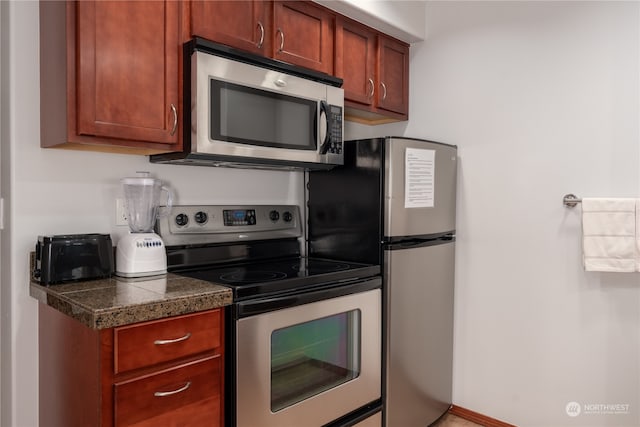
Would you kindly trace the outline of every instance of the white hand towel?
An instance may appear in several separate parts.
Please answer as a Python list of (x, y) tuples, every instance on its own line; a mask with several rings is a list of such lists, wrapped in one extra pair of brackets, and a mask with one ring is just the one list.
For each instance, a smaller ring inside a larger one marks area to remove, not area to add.
[(640, 266), (640, 261), (638, 257), (638, 249), (639, 243), (636, 236), (636, 223), (640, 221), (636, 216), (636, 199), (608, 198), (584, 198), (582, 203), (583, 253), (584, 267), (586, 271), (625, 272), (635, 272)]

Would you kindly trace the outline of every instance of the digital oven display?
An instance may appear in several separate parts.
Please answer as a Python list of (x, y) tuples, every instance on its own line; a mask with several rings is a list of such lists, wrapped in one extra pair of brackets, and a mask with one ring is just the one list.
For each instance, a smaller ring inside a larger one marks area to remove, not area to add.
[(226, 226), (237, 226), (256, 225), (256, 215), (254, 209), (245, 209), (241, 210), (223, 210), (224, 224)]

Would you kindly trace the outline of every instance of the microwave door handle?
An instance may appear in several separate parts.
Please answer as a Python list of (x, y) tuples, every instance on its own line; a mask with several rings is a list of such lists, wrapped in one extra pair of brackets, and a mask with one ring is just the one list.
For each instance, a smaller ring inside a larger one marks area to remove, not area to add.
[[(328, 104), (324, 101), (320, 101), (320, 117), (321, 121), (323, 121), (325, 125), (324, 129), (325, 133), (323, 138), (321, 131), (320, 133), (320, 138), (322, 141), (319, 151), (320, 154), (326, 154), (329, 148), (331, 140), (330, 130), (331, 128), (331, 117), (328, 113)], [(322, 120), (322, 115), (324, 114), (325, 119)]]

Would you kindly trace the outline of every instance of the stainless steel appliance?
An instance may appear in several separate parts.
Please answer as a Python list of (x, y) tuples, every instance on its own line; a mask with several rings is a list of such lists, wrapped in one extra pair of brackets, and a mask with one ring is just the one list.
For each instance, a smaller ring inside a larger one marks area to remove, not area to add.
[(342, 146), (344, 98), (341, 79), (266, 58), (233, 50), (228, 47), (197, 39), (186, 45), (184, 105), (191, 107), (185, 108), (184, 152), (152, 155), (151, 162), (220, 166), (305, 169), (328, 169), (343, 162)]
[(456, 178), (457, 151), (455, 146), (410, 138), (388, 137), (345, 142), (345, 165), (329, 172), (309, 172), (309, 252), (312, 257), (330, 255), (340, 260), (383, 264), (383, 303), (384, 343), (383, 418), (387, 427), (424, 427), (439, 418), (451, 405), (452, 377), (454, 269)]
[(381, 412), (381, 384), (382, 322), (380, 265), (376, 264), (336, 261), (331, 259), (301, 256), (302, 223), (298, 206), (174, 206), (171, 215), (159, 220), (157, 228), (166, 243), (169, 271), (227, 286), (233, 290), (233, 304), (226, 309), (225, 328), (225, 417), (227, 426), (240, 427), (332, 426), (374, 425)]

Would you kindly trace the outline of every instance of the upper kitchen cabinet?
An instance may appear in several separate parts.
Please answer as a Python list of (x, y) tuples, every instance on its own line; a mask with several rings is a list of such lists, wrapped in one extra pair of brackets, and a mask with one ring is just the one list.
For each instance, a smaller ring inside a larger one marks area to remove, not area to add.
[(301, 1), (262, 1), (258, 0), (226, 1), (198, 1), (191, 1), (191, 34), (236, 48), (329, 74), (334, 74), (334, 48), (335, 14), (326, 9), (311, 2)]
[(369, 124), (377, 124), (408, 119), (409, 45), (389, 37), (359, 23), (346, 19), (338, 19), (336, 35), (336, 74), (344, 80), (346, 119)]
[(191, 4), (191, 31), (194, 36), (198, 36), (243, 50), (266, 56), (271, 54), (272, 38), (269, 32), (271, 28), (269, 14), (269, 6), (271, 2), (246, 0), (218, 1), (204, 0), (193, 0)]
[(378, 108), (394, 114), (399, 114), (398, 118), (407, 119), (408, 110), (409, 62), (409, 46), (406, 44), (380, 34), (378, 36), (378, 51), (377, 72), (379, 88), (376, 100)]
[(57, 2), (42, 1), (40, 5), (41, 39), (41, 145), (45, 147), (62, 146), (69, 148), (148, 154), (179, 150), (180, 106), (179, 92), (181, 47), (180, 2), (170, 1), (97, 1)]
[(343, 79), (343, 88), (346, 101), (368, 107), (373, 106), (376, 86), (375, 64), (377, 59), (376, 44), (376, 31), (350, 20), (339, 19), (337, 24), (336, 41), (336, 75)]
[(291, 1), (275, 1), (274, 8), (274, 58), (280, 60), (329, 74), (334, 74), (334, 47), (335, 15), (328, 11), (309, 2)]

